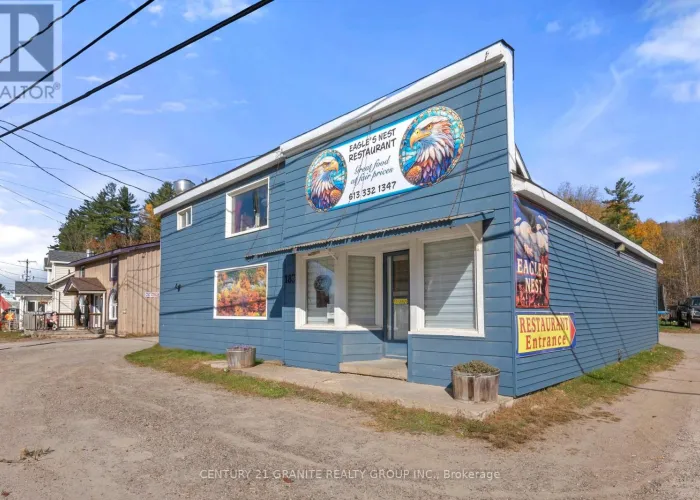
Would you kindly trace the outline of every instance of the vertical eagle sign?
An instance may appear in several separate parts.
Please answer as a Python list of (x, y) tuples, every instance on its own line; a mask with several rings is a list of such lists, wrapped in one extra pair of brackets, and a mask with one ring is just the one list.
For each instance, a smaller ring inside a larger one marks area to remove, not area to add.
[(543, 309), (549, 307), (549, 249), (548, 218), (545, 211), (514, 195), (514, 225), (516, 288), (516, 308), (525, 309)]

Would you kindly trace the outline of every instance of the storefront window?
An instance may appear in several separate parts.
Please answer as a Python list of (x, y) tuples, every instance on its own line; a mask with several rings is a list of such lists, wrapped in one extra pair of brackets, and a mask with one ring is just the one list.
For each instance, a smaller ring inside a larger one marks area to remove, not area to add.
[(261, 229), (267, 227), (268, 223), (268, 183), (266, 179), (251, 186), (237, 190), (228, 194), (227, 200), (229, 217), (228, 222), (227, 235), (231, 236), (236, 234), (255, 229)]
[(335, 290), (335, 279), (334, 260), (331, 256), (322, 258), (308, 259), (307, 264), (306, 286), (307, 323), (312, 324), (334, 324)]
[(370, 326), (375, 325), (375, 257), (371, 256), (351, 256), (348, 257), (348, 315), (350, 324), (364, 326)]
[(424, 247), (424, 294), (425, 328), (472, 329), (476, 328), (475, 313), (475, 296), (474, 275), (475, 247), (472, 237), (426, 243)]

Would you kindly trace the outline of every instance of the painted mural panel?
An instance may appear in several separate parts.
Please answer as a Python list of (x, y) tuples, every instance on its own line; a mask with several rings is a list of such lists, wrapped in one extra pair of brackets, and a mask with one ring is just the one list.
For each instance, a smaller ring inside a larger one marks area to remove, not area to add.
[(544, 210), (515, 195), (514, 196), (514, 225), (516, 284), (516, 307), (523, 309), (544, 309), (549, 307), (549, 248), (548, 217)]
[(229, 319), (241, 318), (250, 319), (267, 319), (267, 264), (259, 265), (232, 268), (215, 271), (215, 298), (214, 317)]
[(307, 173), (305, 188), (307, 201), (315, 211), (327, 211), (432, 185), (441, 181), (457, 164), (464, 148), (465, 132), (461, 117), (453, 110), (444, 106), (435, 106), (319, 153), (312, 162)]

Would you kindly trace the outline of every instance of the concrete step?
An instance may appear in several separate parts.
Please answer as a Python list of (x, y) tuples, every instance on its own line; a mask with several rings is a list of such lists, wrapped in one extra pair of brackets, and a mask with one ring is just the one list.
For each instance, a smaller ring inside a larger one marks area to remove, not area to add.
[(407, 380), (407, 363), (405, 359), (385, 358), (377, 360), (348, 362), (341, 363), (339, 367), (341, 373), (348, 373), (369, 376), (402, 380)]

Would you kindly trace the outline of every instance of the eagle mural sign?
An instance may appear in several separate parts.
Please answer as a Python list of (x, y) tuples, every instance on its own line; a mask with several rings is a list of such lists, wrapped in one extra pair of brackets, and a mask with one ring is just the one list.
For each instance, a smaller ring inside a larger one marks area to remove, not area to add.
[(461, 117), (453, 110), (442, 105), (430, 108), (321, 152), (314, 158), (307, 173), (305, 188), (307, 200), (314, 210), (323, 212), (389, 196), (438, 183), (452, 171), (459, 160), (464, 147), (465, 133)]
[(546, 212), (515, 195), (514, 200), (514, 224), (516, 287), (516, 307), (522, 309), (545, 309), (549, 307), (549, 247), (548, 218)]

